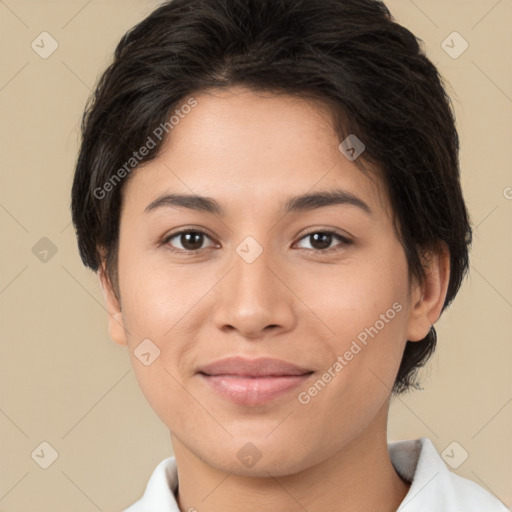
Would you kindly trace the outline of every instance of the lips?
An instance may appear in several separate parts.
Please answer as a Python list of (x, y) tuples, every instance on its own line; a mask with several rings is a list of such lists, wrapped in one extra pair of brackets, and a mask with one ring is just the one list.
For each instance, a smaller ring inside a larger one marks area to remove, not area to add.
[(209, 364), (200, 368), (199, 372), (209, 375), (227, 375), (247, 377), (251, 377), (294, 376), (301, 375), (312, 371), (278, 359), (264, 357), (252, 360), (239, 357), (230, 357)]
[(200, 368), (197, 373), (207, 385), (218, 395), (236, 404), (243, 405), (261, 405), (287, 393), (304, 383), (312, 375), (313, 371), (282, 360), (271, 358), (246, 359), (239, 357), (232, 357), (216, 361)]

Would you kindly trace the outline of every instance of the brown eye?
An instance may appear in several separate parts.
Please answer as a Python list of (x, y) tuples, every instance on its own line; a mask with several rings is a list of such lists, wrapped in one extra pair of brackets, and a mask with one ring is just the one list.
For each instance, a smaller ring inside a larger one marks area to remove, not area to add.
[[(164, 243), (169, 244), (173, 250), (191, 252), (200, 250), (204, 248), (203, 245), (206, 239), (211, 240), (209, 236), (204, 232), (197, 230), (190, 230), (186, 231), (182, 231), (171, 235), (165, 239)], [(177, 240), (173, 243), (171, 243), (172, 240)], [(178, 246), (173, 245), (177, 243)]]
[[(327, 231), (316, 231), (308, 234), (301, 238), (301, 241), (308, 240), (311, 247), (303, 247), (304, 249), (317, 252), (335, 250), (344, 246), (348, 245), (352, 242), (344, 237), (333, 232)], [(337, 240), (341, 242), (336, 245), (332, 246), (333, 241)]]
[(321, 250), (329, 248), (332, 242), (333, 238), (331, 234), (327, 233), (316, 233), (309, 235), (311, 242), (312, 248)]

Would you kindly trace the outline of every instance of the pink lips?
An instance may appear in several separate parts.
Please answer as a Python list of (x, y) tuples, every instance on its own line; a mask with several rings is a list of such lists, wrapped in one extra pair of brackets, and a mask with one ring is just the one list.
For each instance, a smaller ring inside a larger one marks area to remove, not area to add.
[(237, 404), (244, 405), (261, 405), (297, 387), (310, 377), (313, 372), (282, 360), (270, 358), (247, 359), (240, 357), (230, 357), (212, 363), (200, 368), (198, 373), (215, 392)]

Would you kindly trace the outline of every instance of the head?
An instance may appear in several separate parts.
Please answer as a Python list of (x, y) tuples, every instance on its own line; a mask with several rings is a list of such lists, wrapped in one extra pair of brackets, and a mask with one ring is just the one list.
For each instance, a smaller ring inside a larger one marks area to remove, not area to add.
[[(175, 0), (162, 5), (121, 39), (112, 64), (103, 74), (83, 117), (81, 146), (72, 191), (72, 213), (83, 263), (99, 274), (107, 303), (111, 338), (129, 348), (137, 378), (151, 405), (177, 438), (215, 466), (230, 467), (227, 454), (249, 441), (280, 460), (285, 455), (294, 469), (311, 464), (349, 442), (386, 408), (391, 393), (401, 393), (417, 385), (417, 373), (433, 352), (437, 340), (433, 324), (456, 296), (467, 269), (471, 230), (459, 182), (458, 139), (451, 105), (437, 70), (423, 52), (415, 36), (394, 21), (383, 3), (373, 0)], [(213, 361), (236, 354), (248, 358), (266, 356), (285, 360), (310, 372), (291, 400), (288, 392), (264, 403), (236, 404), (213, 392), (199, 371)], [(267, 435), (292, 408), (294, 413), (271, 436)], [(141, 364), (140, 347), (150, 355), (151, 364)], [(303, 445), (304, 449), (289, 455), (292, 446)]]

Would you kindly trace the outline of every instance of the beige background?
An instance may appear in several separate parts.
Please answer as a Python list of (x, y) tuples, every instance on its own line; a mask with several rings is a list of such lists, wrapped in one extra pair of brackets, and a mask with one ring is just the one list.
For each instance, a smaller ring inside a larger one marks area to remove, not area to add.
[[(1, 56), (0, 76), (1, 154), (0, 219), (2, 234), (0, 282), (1, 331), (0, 360), (0, 512), (84, 512), (120, 510), (140, 497), (152, 470), (160, 460), (172, 454), (168, 431), (145, 402), (133, 376), (126, 350), (109, 341), (102, 295), (95, 276), (81, 265), (70, 220), (69, 196), (78, 143), (78, 126), (85, 101), (123, 33), (158, 5), (151, 1), (9, 1), (0, 2)], [(389, 434), (391, 440), (428, 436), (440, 452), (456, 440), (452, 459), (461, 458), (464, 449), (470, 455), (456, 472), (485, 486), (508, 505), (512, 506), (512, 339), (512, 243), (512, 169), (510, 154), (512, 129), (511, 0), (394, 0), (386, 2), (397, 19), (425, 41), (427, 53), (448, 81), (455, 102), (462, 145), (463, 186), (475, 229), (471, 274), (454, 304), (438, 323), (439, 347), (424, 380), (424, 390), (401, 397), (392, 406)], [(43, 30), (48, 32), (60, 45), (51, 56), (44, 60), (30, 46)], [(470, 44), (467, 50), (455, 60), (444, 51), (440, 44), (455, 30)], [(51, 240), (58, 252), (43, 263), (31, 250), (43, 236)], [(49, 448), (37, 448), (44, 440), (58, 452), (58, 459), (46, 470), (34, 461), (48, 460)]]

